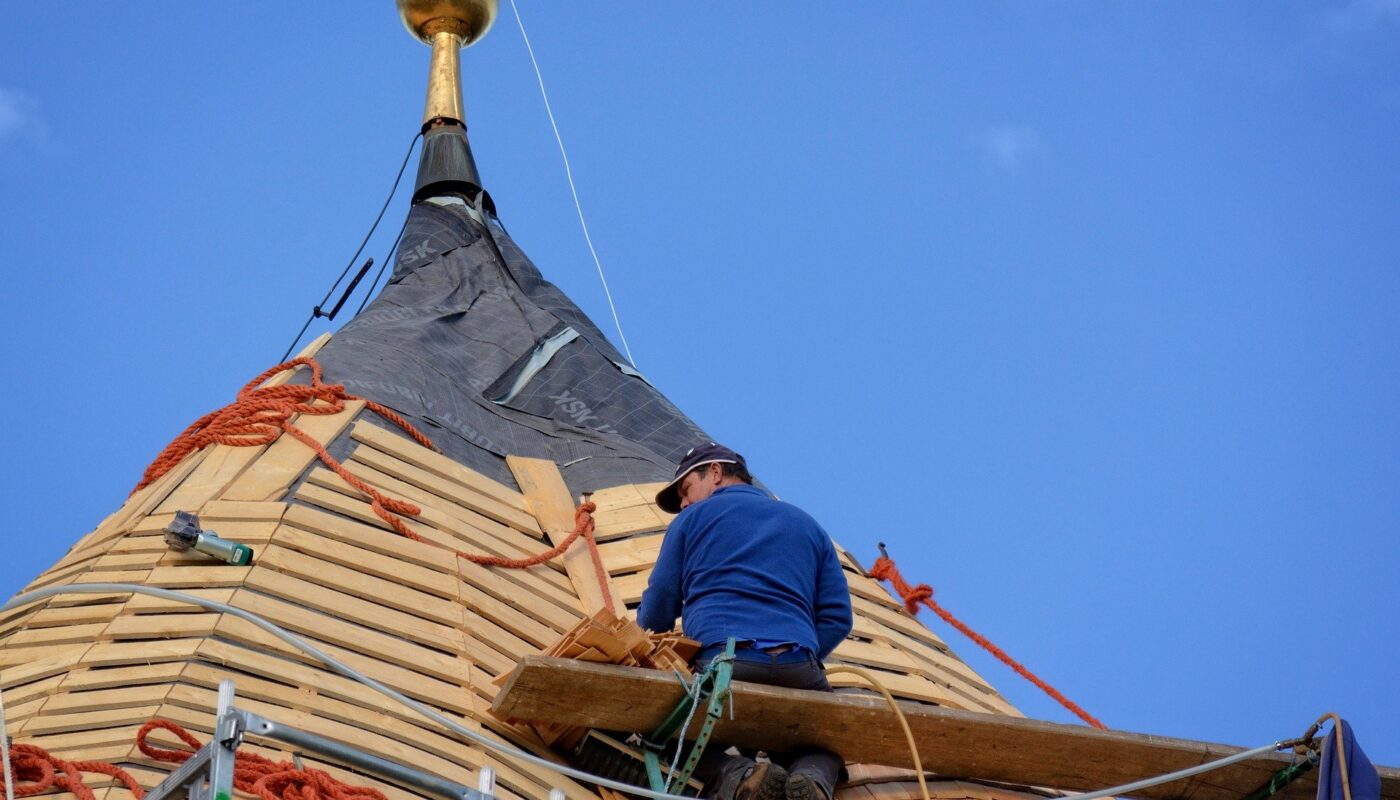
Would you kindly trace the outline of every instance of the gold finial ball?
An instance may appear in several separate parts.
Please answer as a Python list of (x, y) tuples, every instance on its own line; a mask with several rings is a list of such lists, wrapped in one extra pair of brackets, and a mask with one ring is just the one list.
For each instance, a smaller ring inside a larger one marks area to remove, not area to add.
[(499, 0), (396, 0), (401, 18), (409, 32), (424, 43), (430, 44), (434, 34), (443, 31), (450, 31), (461, 37), (463, 47), (469, 46), (484, 36), (494, 22), (498, 12)]

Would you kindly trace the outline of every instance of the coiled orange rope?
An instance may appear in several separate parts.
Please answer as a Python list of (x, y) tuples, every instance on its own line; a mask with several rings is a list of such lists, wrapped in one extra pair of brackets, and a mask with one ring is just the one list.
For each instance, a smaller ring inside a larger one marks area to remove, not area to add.
[[(235, 760), (234, 787), (239, 790), (259, 795), (264, 800), (387, 800), (384, 794), (372, 787), (350, 786), (337, 780), (324, 771), (313, 769), (298, 769), (292, 762), (276, 762), (254, 753), (238, 753)], [(155, 719), (143, 725), (137, 735), (137, 743), (141, 752), (154, 759), (174, 763), (182, 763), (190, 758), (201, 745), (194, 737), (178, 725), (167, 720)], [(165, 729), (179, 737), (192, 751), (170, 750), (156, 747), (147, 741), (148, 734), (157, 729)]]
[[(313, 358), (305, 355), (270, 368), (243, 386), (232, 404), (199, 418), (167, 445), (147, 469), (132, 494), (160, 478), (191, 453), (211, 444), (235, 446), (259, 446), (273, 443), (284, 431), (314, 451), (321, 462), (352, 486), (370, 498), (372, 510), (396, 532), (411, 540), (441, 546), (424, 538), (409, 526), (404, 517), (418, 516), (423, 510), (413, 503), (383, 494), (351, 473), (322, 444), (290, 421), (297, 414), (322, 415), (341, 413), (349, 401), (363, 400), (367, 408), (401, 428), (420, 445), (435, 450), (432, 441), (390, 408), (347, 393), (343, 384), (328, 384), (323, 381), (321, 365)], [(557, 546), (539, 554), (518, 559), (446, 549), (473, 563), (510, 569), (526, 568), (547, 562), (568, 550), (580, 537), (586, 542), (605, 603), (614, 608), (605, 570), (594, 538), (593, 503), (587, 502), (577, 507), (573, 532)], [(311, 368), (311, 384), (262, 386), (270, 378), (303, 365)]]
[(56, 787), (70, 792), (80, 800), (96, 800), (92, 790), (85, 783), (81, 773), (85, 772), (106, 774), (120, 781), (140, 800), (145, 792), (127, 772), (111, 764), (94, 761), (68, 761), (54, 756), (38, 746), (27, 744), (12, 744), (10, 750), (12, 774), (15, 782), (14, 793), (16, 797), (25, 797), (45, 793)]
[(884, 553), (876, 561), (868, 574), (879, 580), (888, 580), (903, 601), (911, 615), (917, 614), (920, 602), (946, 621), (1039, 688), (1089, 725), (1101, 729), (1108, 729), (1105, 725), (1010, 656), (1002, 649), (972, 629), (933, 600), (933, 588), (926, 584), (912, 586), (905, 581), (892, 560)]
[[(241, 791), (255, 794), (266, 800), (387, 800), (384, 794), (373, 788), (353, 786), (340, 782), (324, 771), (313, 769), (299, 769), (291, 762), (276, 762), (256, 754), (243, 752), (235, 755), (234, 786)], [(33, 796), (57, 788), (70, 792), (80, 800), (96, 800), (93, 791), (84, 781), (81, 773), (101, 773), (117, 779), (139, 800), (147, 793), (126, 770), (109, 763), (94, 761), (68, 761), (54, 756), (39, 746), (15, 743), (11, 748), (12, 766), (16, 783), (13, 791), (17, 797)], [(150, 758), (177, 765), (187, 760), (202, 746), (191, 734), (175, 723), (155, 718), (141, 727), (136, 736), (138, 749)], [(192, 749), (188, 751), (159, 748), (147, 741), (148, 734), (157, 729), (164, 729), (173, 733)]]

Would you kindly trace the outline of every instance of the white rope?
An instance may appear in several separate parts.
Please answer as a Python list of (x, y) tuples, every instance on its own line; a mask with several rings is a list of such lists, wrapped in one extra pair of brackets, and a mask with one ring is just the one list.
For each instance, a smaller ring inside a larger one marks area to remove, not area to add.
[(593, 259), (611, 311), (612, 316), (628, 360), (633, 368), (637, 367), (621, 325), (618, 313), (605, 276), (600, 260), (590, 236), (575, 184), (567, 154), (547, 94), (540, 69), (517, 6), (515, 0), (511, 0), (511, 6), (535, 72), (547, 114), (562, 156), (568, 182), (586, 242)]
[(556, 773), (630, 794), (662, 800), (694, 800), (606, 778), (554, 762), (473, 731), (427, 706), (351, 668), (297, 636), (251, 612), (225, 603), (170, 590), (141, 585), (117, 583), (94, 583), (90, 584), (51, 586), (17, 595), (0, 608), (0, 613), (59, 594), (70, 593), (87, 593), (104, 594), (132, 592), (195, 605), (234, 616), (251, 623), (324, 664), (332, 670), (374, 690), (434, 721), (468, 740), (488, 749)]
[(6, 800), (14, 800), (13, 777), (11, 773), (10, 752), (10, 742), (8, 737), (4, 710), (3, 691), (3, 683), (0, 681), (0, 768), (3, 768)]

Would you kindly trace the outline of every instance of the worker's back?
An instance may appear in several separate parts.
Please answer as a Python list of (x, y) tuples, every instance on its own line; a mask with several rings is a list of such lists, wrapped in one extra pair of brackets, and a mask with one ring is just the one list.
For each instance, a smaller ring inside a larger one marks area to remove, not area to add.
[(710, 497), (686, 508), (671, 525), (639, 615), (641, 625), (668, 630), (680, 610), (685, 634), (707, 645), (733, 638), (769, 644), (793, 642), (822, 658), (844, 638), (851, 624), (848, 588), (830, 538), (810, 516), (795, 506), (776, 500), (750, 484), (719, 487)]

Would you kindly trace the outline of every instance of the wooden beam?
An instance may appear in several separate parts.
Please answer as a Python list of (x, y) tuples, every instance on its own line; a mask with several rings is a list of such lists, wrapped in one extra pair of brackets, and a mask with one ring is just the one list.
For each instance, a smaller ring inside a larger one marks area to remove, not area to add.
[[(573, 532), (575, 506), (572, 496), (557, 467), (551, 460), (508, 456), (507, 463), (521, 489), (527, 504), (552, 544), (557, 545)], [(599, 579), (586, 547), (577, 543), (562, 555), (565, 569), (579, 598), (583, 612), (587, 617), (606, 607)], [(616, 614), (622, 609), (608, 608)]]
[[(1239, 752), (1245, 748), (1180, 739), (1097, 729), (901, 702), (926, 769), (941, 776), (997, 781), (1078, 791), (1097, 790), (1187, 768)], [(841, 754), (846, 761), (912, 767), (907, 745), (894, 715), (880, 697), (802, 691), (738, 682), (734, 686), (735, 719), (722, 719), (715, 733), (716, 740), (742, 746), (781, 750), (801, 745), (821, 746)], [(615, 731), (650, 731), (679, 702), (683, 691), (673, 676), (659, 671), (531, 655), (522, 659), (495, 700), (491, 712), (504, 719), (543, 721)], [(1263, 785), (1291, 760), (1284, 754), (1267, 754), (1192, 778), (1137, 792), (1135, 796), (1181, 800), (1238, 800)], [(1303, 800), (1316, 792), (1315, 770), (1297, 780), (1277, 796), (1289, 800)], [(1400, 800), (1400, 769), (1380, 768), (1383, 800)]]

